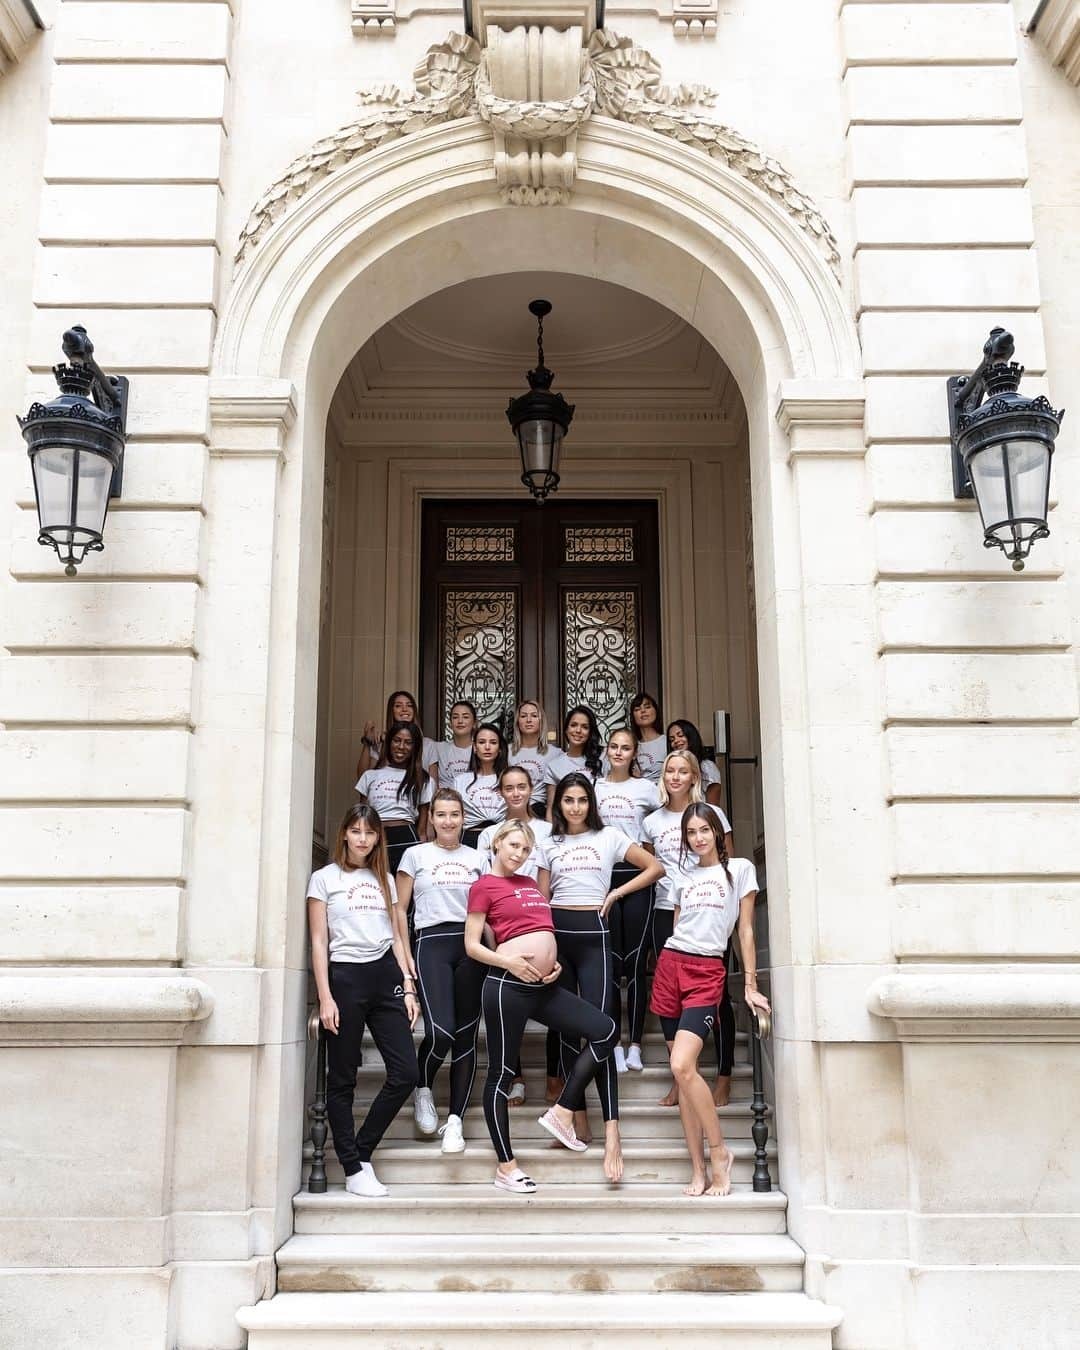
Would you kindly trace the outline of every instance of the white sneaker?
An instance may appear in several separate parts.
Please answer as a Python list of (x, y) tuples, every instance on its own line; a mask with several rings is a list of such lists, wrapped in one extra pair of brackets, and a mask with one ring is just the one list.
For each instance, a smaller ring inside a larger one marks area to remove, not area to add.
[(625, 1053), (621, 1044), (614, 1048), (614, 1057), (617, 1074), (624, 1074), (627, 1069), (627, 1063)]
[(629, 1071), (640, 1072), (644, 1069), (640, 1046), (636, 1045), (631, 1045), (626, 1056), (626, 1066)]
[(424, 1137), (430, 1137), (436, 1134), (438, 1127), (438, 1114), (435, 1106), (431, 1089), (418, 1086), (414, 1091), (413, 1109), (416, 1130)]
[(358, 1172), (346, 1177), (345, 1183), (346, 1191), (353, 1195), (369, 1198), (376, 1198), (388, 1195), (388, 1188), (379, 1181), (370, 1162), (362, 1163)]
[(456, 1115), (450, 1115), (446, 1123), (439, 1131), (442, 1141), (441, 1150), (443, 1154), (453, 1154), (465, 1152), (466, 1147), (461, 1118)]

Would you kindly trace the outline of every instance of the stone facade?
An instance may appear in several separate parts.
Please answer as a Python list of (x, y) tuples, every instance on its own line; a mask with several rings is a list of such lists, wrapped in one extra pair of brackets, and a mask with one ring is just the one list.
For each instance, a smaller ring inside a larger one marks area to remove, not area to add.
[[(1036, 7), (1027, 0), (739, 0), (723, 5), (618, 0), (595, 34), (580, 14), (579, 90), (534, 90), (511, 59), (490, 69), (462, 36), (461, 9), (444, 3), (248, 0), (0, 0), (0, 137), (11, 188), (0, 211), (3, 456), (0, 460), (0, 915), (1, 1156), (0, 1323), (11, 1346), (221, 1350), (245, 1343), (237, 1311), (272, 1293), (301, 1175), (307, 982), (302, 897), (313, 841), (340, 810), (358, 718), (416, 675), (417, 525), (423, 496), (517, 492), (504, 431), (480, 415), (389, 417), (348, 442), (369, 412), (343, 403), (341, 375), (365, 343), (410, 306), (458, 283), (538, 269), (598, 279), (646, 296), (702, 335), (731, 372), (725, 432), (648, 417), (581, 433), (576, 494), (610, 495), (610, 465), (662, 506), (665, 689), (702, 721), (711, 707), (739, 708), (761, 762), (761, 793), (738, 827), (765, 839), (780, 1179), (809, 1294), (843, 1311), (836, 1350), (1072, 1346), (1077, 1322), (1080, 884), (1079, 664), (1080, 489), (1074, 409), (1080, 360), (1080, 111), (1075, 84), (1076, 0)], [(1020, 579), (982, 545), (975, 513), (952, 496), (944, 377), (969, 370), (995, 323), (1014, 331), (1026, 385), (1069, 409), (1055, 457), (1051, 530)], [(105, 548), (69, 583), (37, 539), (32, 486), (13, 416), (49, 388), (64, 328), (89, 327), (103, 366), (133, 381), (124, 493), (108, 520)], [(689, 573), (738, 572), (721, 605), (694, 599)], [(746, 531), (752, 532), (753, 605), (745, 589)], [(345, 580), (361, 572), (374, 579), (357, 600)], [(512, 27), (512, 0), (486, 22)]]

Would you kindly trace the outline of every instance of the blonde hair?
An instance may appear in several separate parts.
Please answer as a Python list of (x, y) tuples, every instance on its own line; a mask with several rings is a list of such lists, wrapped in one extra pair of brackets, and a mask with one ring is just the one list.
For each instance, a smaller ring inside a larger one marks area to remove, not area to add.
[(670, 796), (667, 790), (665, 779), (666, 770), (670, 761), (676, 758), (685, 760), (691, 771), (691, 784), (687, 806), (704, 802), (702, 787), (702, 777), (700, 765), (696, 756), (688, 750), (670, 751), (663, 760), (658, 787), (659, 797), (662, 807), (667, 808), (670, 802)]
[(522, 832), (528, 840), (531, 849), (535, 848), (536, 844), (535, 835), (527, 822), (519, 820), (509, 819), (500, 823), (496, 829), (490, 841), (490, 847), (493, 857), (497, 846), (503, 838), (514, 832)]
[(534, 699), (523, 699), (516, 706), (514, 715), (511, 742), (511, 754), (517, 754), (521, 748), (521, 735), (518, 725), (518, 716), (523, 706), (529, 706), (535, 708), (539, 715), (539, 724), (537, 748), (541, 755), (547, 755), (549, 746), (548, 737), (548, 725), (545, 711), (542, 704)]

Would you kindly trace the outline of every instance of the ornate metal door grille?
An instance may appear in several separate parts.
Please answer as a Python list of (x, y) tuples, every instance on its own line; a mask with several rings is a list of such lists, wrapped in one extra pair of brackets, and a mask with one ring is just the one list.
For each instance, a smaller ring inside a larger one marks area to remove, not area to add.
[(449, 712), (455, 700), (464, 699), (474, 703), (481, 721), (501, 722), (507, 709), (514, 707), (518, 696), (518, 635), (520, 606), (516, 589), (462, 589), (447, 587), (444, 592), (442, 634), (440, 645), (442, 656), (441, 678), (443, 735), (449, 735)]
[(563, 657), (566, 707), (582, 704), (592, 709), (605, 739), (614, 728), (625, 723), (629, 703), (639, 688), (639, 606), (636, 592), (630, 589), (610, 590), (582, 590), (566, 588), (562, 593), (563, 629)]

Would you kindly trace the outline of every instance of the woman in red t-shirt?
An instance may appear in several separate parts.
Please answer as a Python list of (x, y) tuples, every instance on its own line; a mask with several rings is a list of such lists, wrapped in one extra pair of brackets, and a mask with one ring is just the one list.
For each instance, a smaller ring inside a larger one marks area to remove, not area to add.
[[(586, 1044), (573, 1062), (560, 1098), (537, 1122), (559, 1142), (575, 1152), (587, 1148), (574, 1131), (574, 1111), (583, 1109), (585, 1088), (599, 1065), (611, 1057), (618, 1034), (613, 1018), (556, 983), (560, 973), (549, 901), (531, 879), (517, 872), (535, 847), (529, 824), (511, 819), (498, 827), (492, 839), (492, 870), (470, 887), (464, 946), (469, 957), (491, 968), (485, 980), (482, 997), (488, 1048), (488, 1074), (484, 1092), (484, 1114), (498, 1161), (493, 1185), (513, 1193), (535, 1193), (536, 1183), (519, 1168), (512, 1149), (507, 1104), (527, 1020), (534, 1020), (569, 1038), (585, 1038)], [(611, 1183), (621, 1181), (623, 1168), (616, 1098), (606, 1110), (605, 1175)], [(483, 942), (485, 926), (491, 928), (494, 950)]]

